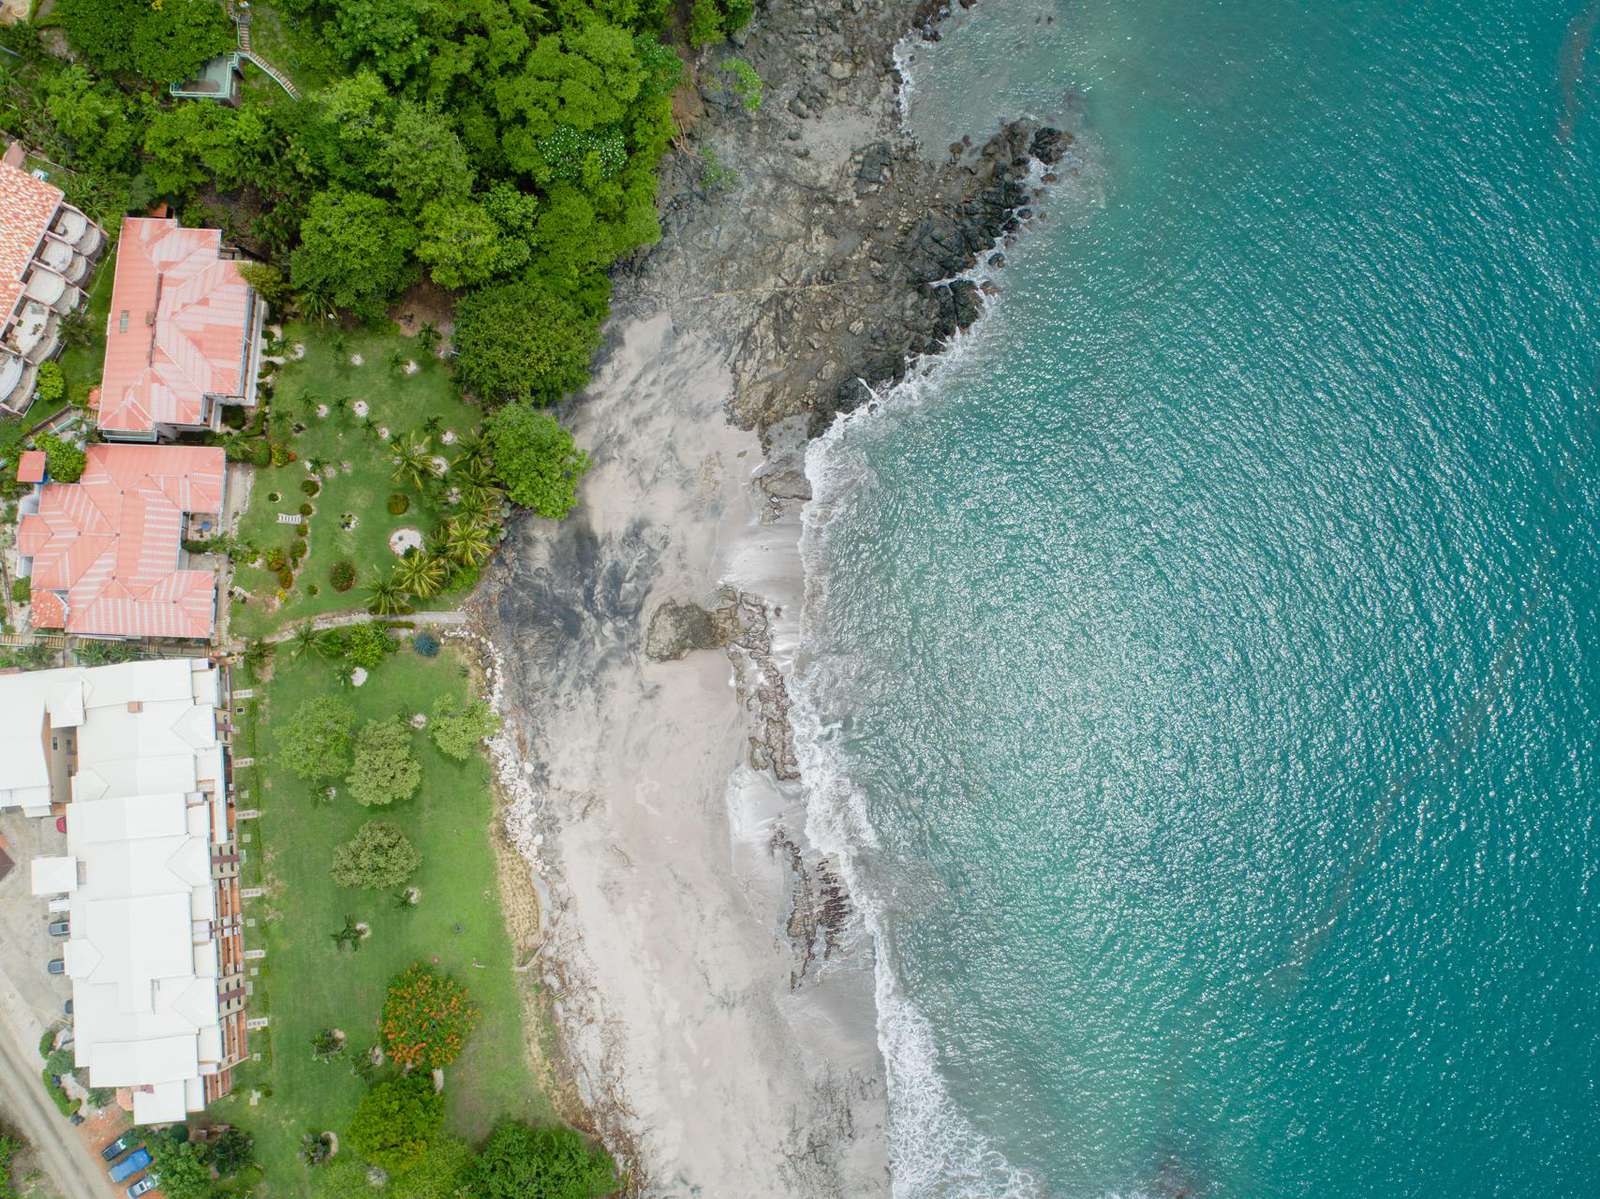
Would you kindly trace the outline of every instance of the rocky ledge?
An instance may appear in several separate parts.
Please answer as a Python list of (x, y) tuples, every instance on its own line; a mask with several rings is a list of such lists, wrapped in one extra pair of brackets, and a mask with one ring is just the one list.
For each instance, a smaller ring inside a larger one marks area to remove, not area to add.
[[(694, 64), (699, 89), (680, 109), (692, 152), (673, 156), (666, 171), (662, 242), (618, 278), (618, 304), (670, 308), (676, 320), (697, 324), (729, 346), (735, 381), (733, 419), (767, 436), (782, 423), (803, 439), (822, 432), (838, 412), (853, 409), (877, 389), (900, 380), (916, 357), (936, 352), (983, 311), (980, 288), (962, 275), (1019, 226), (1036, 200), (1036, 184), (1070, 152), (1071, 134), (1023, 120), (1006, 125), (981, 144), (957, 143), (931, 157), (920, 150), (900, 128), (894, 47), (908, 31), (936, 32), (937, 12), (924, 3), (887, 3), (869, 8), (859, 0), (841, 6), (811, 2), (771, 7), (759, 15), (747, 40), (731, 51), (752, 63), (765, 81), (765, 96), (753, 112), (735, 95), (715, 53)], [(794, 480), (770, 476), (793, 492)]]

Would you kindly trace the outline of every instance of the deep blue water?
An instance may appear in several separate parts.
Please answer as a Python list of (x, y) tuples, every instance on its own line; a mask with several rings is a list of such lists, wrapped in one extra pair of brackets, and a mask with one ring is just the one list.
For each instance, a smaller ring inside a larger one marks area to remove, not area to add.
[(816, 832), (850, 849), (852, 879), (881, 939), (881, 1035), (891, 1065), (896, 1189), (904, 1196), (1571, 1197), (1600, 1195), (1600, 772), (1599, 586), (1600, 44), (1590, 47), (1597, 1), (989, 0), (913, 66), (912, 126), (934, 147), (1018, 108), (1069, 115), (1080, 154), (999, 278), (1004, 296), (958, 357), (816, 447), (800, 692)]

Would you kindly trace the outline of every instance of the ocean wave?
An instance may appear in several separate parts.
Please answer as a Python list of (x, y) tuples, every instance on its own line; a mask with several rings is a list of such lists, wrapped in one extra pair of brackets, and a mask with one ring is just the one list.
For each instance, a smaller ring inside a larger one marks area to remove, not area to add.
[(857, 665), (839, 656), (811, 652), (826, 641), (828, 619), (827, 545), (831, 530), (848, 515), (871, 481), (871, 470), (859, 436), (871, 424), (918, 407), (939, 391), (942, 381), (965, 364), (993, 322), (986, 316), (937, 358), (920, 361), (905, 381), (838, 420), (807, 448), (806, 471), (814, 495), (803, 511), (800, 550), (806, 582), (800, 621), (800, 649), (791, 683), (791, 721), (807, 799), (807, 837), (820, 849), (835, 856), (876, 948), (875, 996), (879, 1047), (886, 1065), (890, 1105), (889, 1158), (895, 1199), (1030, 1199), (1041, 1194), (1039, 1180), (1005, 1160), (954, 1103), (939, 1072), (937, 1043), (933, 1027), (901, 988), (885, 926), (887, 907), (862, 868), (862, 858), (881, 847), (862, 792), (851, 778), (838, 727), (828, 714), (845, 707)]

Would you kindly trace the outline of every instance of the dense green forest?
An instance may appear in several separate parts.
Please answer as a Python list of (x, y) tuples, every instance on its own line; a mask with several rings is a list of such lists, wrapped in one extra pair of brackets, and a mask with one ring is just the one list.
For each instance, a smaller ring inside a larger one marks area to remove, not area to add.
[(78, 62), (47, 53), (42, 30), (26, 23), (2, 29), (0, 126), (78, 174), (66, 184), (70, 197), (106, 223), (166, 200), (187, 224), (213, 224), (262, 263), (251, 279), (280, 312), (371, 321), (426, 272), (443, 287), (462, 292), (459, 373), (463, 386), (488, 405), (519, 399), (546, 403), (583, 382), (609, 300), (608, 266), (657, 238), (656, 165), (674, 133), (670, 97), (684, 74), (680, 57), (664, 40), (673, 22), (699, 45), (750, 19), (750, 0), (701, 0), (675, 14), (667, 0), (273, 0), (273, 6), (326, 83), (297, 102), (271, 89), (248, 88), (240, 106), (169, 98), (166, 87), (233, 43), (233, 25), (217, 0), (61, 0), (42, 24), (60, 27)]

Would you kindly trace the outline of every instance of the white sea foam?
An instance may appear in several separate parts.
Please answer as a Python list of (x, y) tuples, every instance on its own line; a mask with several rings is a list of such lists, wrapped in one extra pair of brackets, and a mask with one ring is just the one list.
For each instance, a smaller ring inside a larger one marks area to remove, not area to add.
[(982, 320), (938, 358), (919, 363), (906, 381), (838, 420), (807, 448), (806, 472), (814, 493), (802, 516), (801, 555), (805, 566), (806, 594), (800, 618), (801, 653), (792, 678), (791, 712), (797, 753), (807, 792), (807, 835), (813, 844), (837, 857), (851, 893), (877, 946), (875, 995), (879, 1046), (887, 1068), (890, 1103), (890, 1161), (895, 1199), (1028, 1199), (1041, 1193), (1037, 1179), (1007, 1162), (953, 1102), (940, 1073), (934, 1028), (901, 989), (885, 924), (886, 913), (862, 867), (862, 857), (880, 847), (862, 793), (850, 777), (837, 726), (829, 723), (828, 713), (839, 710), (855, 670), (848, 661), (809, 654), (828, 625), (827, 545), (832, 527), (846, 516), (870, 478), (870, 467), (857, 435), (873, 423), (922, 404), (969, 355), (992, 321)]

